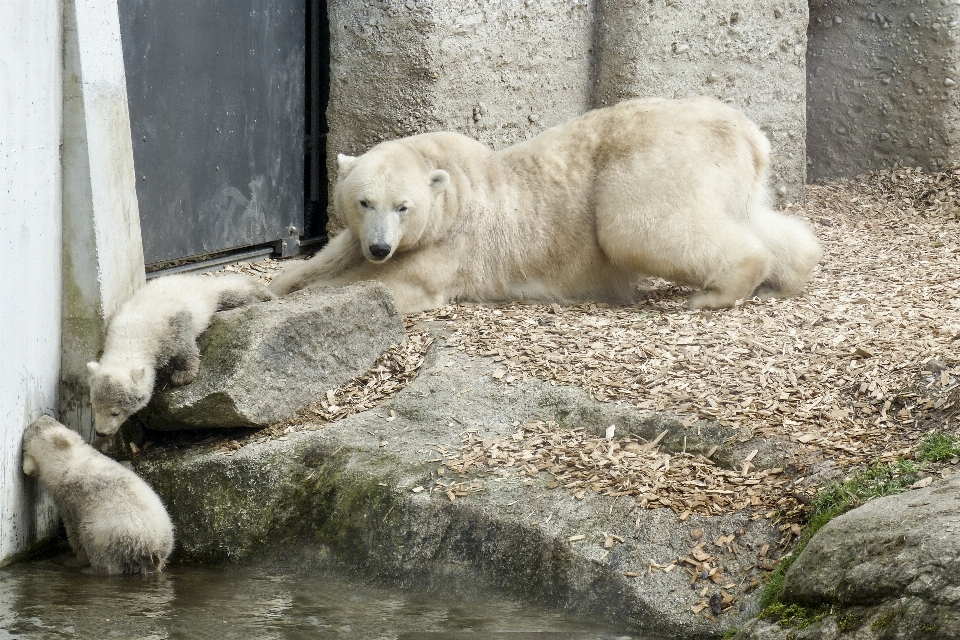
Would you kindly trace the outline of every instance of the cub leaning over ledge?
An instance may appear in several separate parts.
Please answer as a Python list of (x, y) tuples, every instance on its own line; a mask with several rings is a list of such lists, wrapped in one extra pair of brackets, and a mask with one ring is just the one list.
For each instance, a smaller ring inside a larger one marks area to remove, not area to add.
[(802, 221), (774, 212), (768, 204), (769, 143), (757, 126), (736, 110), (708, 97), (682, 100), (641, 99), (599, 109), (498, 152), (456, 132), (429, 133), (380, 144), (359, 157), (340, 156), (333, 206), (347, 228), (310, 260), (287, 268), (269, 287), (280, 295), (308, 286), (330, 286), (371, 279), (381, 280), (393, 292), (398, 309), (405, 313), (437, 307), (456, 300), (485, 301), (518, 300), (631, 302), (642, 275), (655, 275), (700, 289), (688, 302), (691, 308), (721, 308), (752, 295), (790, 296), (800, 293), (822, 253), (818, 241)]
[(174, 546), (173, 526), (164, 506), (155, 492), (131, 470), (100, 453), (84, 442), (80, 435), (45, 415), (27, 427), (24, 436), (23, 472), (30, 476), (36, 475), (53, 496), (62, 517), (70, 544), (82, 566), (89, 565), (95, 572), (110, 574), (146, 571), (161, 571)]
[(158, 278), (148, 283), (125, 302), (109, 322), (103, 354), (99, 362), (88, 362), (90, 392), (96, 432), (103, 436), (113, 434), (129, 416), (146, 406), (153, 392), (157, 369), (171, 366), (170, 382), (178, 386), (187, 384), (195, 378), (200, 364), (197, 337), (208, 328), (215, 312), (251, 303), (273, 299), (274, 295), (255, 278), (232, 274), (223, 276), (175, 275)]

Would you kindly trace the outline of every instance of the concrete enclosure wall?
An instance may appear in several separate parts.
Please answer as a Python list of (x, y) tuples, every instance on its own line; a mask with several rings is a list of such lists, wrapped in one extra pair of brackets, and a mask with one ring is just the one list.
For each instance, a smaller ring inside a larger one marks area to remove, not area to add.
[(791, 201), (802, 200), (805, 177), (805, 58), (808, 15), (806, 3), (762, 0), (596, 0), (596, 81), (594, 101), (597, 106), (613, 104), (624, 99), (651, 96), (674, 98), (709, 94), (743, 110), (764, 130), (774, 149), (773, 186), (778, 196)]
[(0, 371), (0, 561), (56, 529), (56, 515), (50, 501), (42, 497), (35, 482), (27, 480), (21, 470), (21, 439), (25, 426), (45, 413), (55, 413), (60, 359), (60, 302), (61, 190), (60, 186), (61, 92), (61, 0), (31, 0), (27, 2), (0, 2), (0, 276), (0, 352), (4, 361)]
[(328, 109), (327, 166), (332, 180), (337, 176), (336, 154), (361, 154), (381, 141), (431, 131), (455, 129), (498, 149), (533, 136), (544, 129), (581, 114), (591, 106), (591, 80), (592, 3), (587, 0), (564, 0), (481, 2), (474, 0), (420, 0), (416, 2), (329, 0), (331, 62), (330, 96)]
[(849, 176), (897, 164), (936, 170), (960, 164), (960, 67), (960, 5), (953, 1), (923, 0), (908, 3), (901, 0), (813, 0), (810, 4), (808, 64), (808, 115), (807, 146), (809, 178), (816, 179)]
[(807, 8), (804, 2), (676, 0), (371, 0), (329, 0), (331, 73), (327, 147), (329, 175), (336, 179), (336, 153), (359, 154), (383, 140), (437, 130), (458, 130), (498, 149), (526, 139), (597, 106), (632, 97), (657, 95), (671, 97), (710, 93), (749, 113), (770, 135), (777, 161), (775, 186), (783, 198), (801, 198), (804, 179), (805, 60)]

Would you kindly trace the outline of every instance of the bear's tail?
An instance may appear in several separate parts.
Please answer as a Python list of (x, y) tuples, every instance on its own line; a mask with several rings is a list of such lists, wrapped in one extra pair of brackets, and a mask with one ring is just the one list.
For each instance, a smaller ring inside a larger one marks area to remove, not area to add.
[(770, 275), (761, 285), (758, 294), (768, 296), (789, 297), (800, 293), (809, 279), (814, 268), (823, 255), (820, 244), (806, 223), (802, 219), (782, 214), (764, 205), (753, 208), (750, 213), (750, 226), (774, 256)]
[(770, 142), (759, 128), (752, 121), (748, 137), (752, 149), (755, 171), (755, 181), (753, 190), (748, 199), (748, 219), (752, 229), (774, 256), (770, 275), (761, 285), (757, 293), (765, 296), (789, 297), (800, 293), (811, 276), (813, 269), (823, 256), (820, 244), (804, 220), (777, 212), (770, 206), (770, 197), (767, 185), (771, 166)]

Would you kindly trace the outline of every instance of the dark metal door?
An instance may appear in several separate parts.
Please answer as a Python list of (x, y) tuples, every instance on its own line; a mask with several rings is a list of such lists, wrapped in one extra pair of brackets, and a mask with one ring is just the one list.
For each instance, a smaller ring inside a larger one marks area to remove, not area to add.
[(290, 243), (303, 231), (305, 35), (305, 0), (119, 0), (120, 17), (145, 261), (150, 264), (256, 245)]

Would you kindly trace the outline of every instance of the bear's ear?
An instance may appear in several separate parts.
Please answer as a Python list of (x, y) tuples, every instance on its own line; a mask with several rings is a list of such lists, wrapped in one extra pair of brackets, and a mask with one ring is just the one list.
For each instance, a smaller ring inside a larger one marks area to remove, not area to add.
[(338, 166), (339, 176), (343, 177), (352, 169), (356, 162), (357, 158), (353, 156), (349, 156), (344, 154), (338, 154), (337, 158)]
[(66, 435), (62, 433), (57, 432), (52, 435), (52, 443), (59, 449), (67, 449), (73, 445), (73, 441)]
[(98, 372), (100, 368), (99, 362), (92, 361), (87, 363), (87, 369), (90, 374), (94, 374)]
[(29, 476), (34, 476), (38, 468), (36, 462), (33, 457), (28, 454), (24, 454), (23, 459), (23, 463), (22, 468), (24, 473)]
[(135, 369), (131, 372), (131, 379), (136, 383), (140, 383), (144, 378), (147, 370), (143, 367)]
[(446, 189), (450, 181), (449, 173), (442, 169), (438, 169), (430, 172), (429, 176), (430, 180), (430, 187), (435, 195), (440, 193)]

